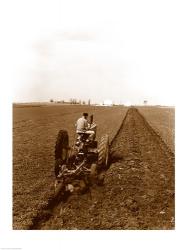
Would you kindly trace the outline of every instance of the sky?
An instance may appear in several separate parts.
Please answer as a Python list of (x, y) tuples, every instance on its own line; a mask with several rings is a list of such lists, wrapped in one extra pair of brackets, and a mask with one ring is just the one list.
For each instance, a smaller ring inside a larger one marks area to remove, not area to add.
[(117, 0), (106, 1), (98, 0), (70, 0), (66, 1), (54, 0), (23, 0), (11, 1), (7, 0), (5, 8), (7, 9), (6, 20), (4, 27), (4, 33), (7, 37), (5, 44), (8, 54), (3, 49), (6, 64), (12, 69), (11, 73), (5, 73), (11, 80), (13, 91), (12, 96), (13, 102), (47, 101), (51, 99), (58, 100), (68, 100), (72, 98), (86, 100), (91, 99), (92, 103), (98, 103), (110, 98), (114, 103), (129, 104), (142, 104), (145, 99), (151, 104), (175, 105), (175, 97), (178, 86), (184, 80), (181, 76), (181, 71), (187, 67), (186, 60), (181, 62), (182, 47), (186, 47), (185, 26), (186, 16), (182, 1), (170, 1), (162, 0), (152, 1), (144, 0), (140, 1), (136, 0), (121, 1)]

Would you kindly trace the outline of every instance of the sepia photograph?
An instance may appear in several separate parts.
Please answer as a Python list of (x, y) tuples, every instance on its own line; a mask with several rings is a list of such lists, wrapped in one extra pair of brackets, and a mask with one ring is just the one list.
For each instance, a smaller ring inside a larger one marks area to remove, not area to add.
[[(12, 236), (29, 233), (58, 236), (67, 232), (74, 235), (80, 231), (85, 234), (89, 231), (92, 236), (105, 232), (104, 238), (110, 237), (111, 233), (123, 233), (123, 238), (132, 233), (139, 236), (142, 232), (169, 233), (173, 235), (176, 231), (176, 137), (175, 133), (176, 121), (175, 115), (177, 102), (176, 91), (179, 82), (185, 82), (180, 72), (185, 66), (179, 57), (178, 42), (185, 46), (183, 29), (185, 25), (185, 9), (175, 1), (135, 1), (100, 1), (73, 0), (23, 1), (11, 1), (11, 6), (5, 6), (8, 13), (5, 30), (9, 30), (5, 44), (8, 52), (2, 50), (5, 59), (2, 63), (9, 68), (3, 74), (11, 83), (2, 99), (2, 104), (8, 104), (9, 120), (1, 129), (4, 142), (6, 138), (4, 127), (8, 129), (7, 145), (9, 157), (2, 151), (4, 163), (7, 159), (9, 183), (1, 184), (1, 193), (8, 187), (8, 198), (4, 204), (9, 212), (8, 224), (3, 214), (5, 223)], [(15, 246), (3, 245), (1, 249), (26, 249), (26, 245), (20, 242)], [(157, 241), (155, 247), (161, 247)]]
[[(15, 94), (13, 106), (13, 229), (123, 229), (175, 229), (175, 184), (175, 156), (174, 147), (175, 119), (174, 96), (172, 83), (166, 97), (166, 92), (162, 90), (168, 87), (165, 83), (166, 79), (172, 81), (172, 76), (169, 72), (171, 64), (167, 57), (170, 50), (166, 45), (168, 38), (164, 36), (164, 26), (159, 32), (163, 32), (162, 40), (158, 35), (158, 31), (151, 27), (146, 17), (142, 17), (139, 21), (132, 24), (135, 15), (141, 15), (138, 8), (139, 2), (135, 7), (129, 3), (120, 10), (119, 6), (107, 3), (107, 7), (118, 13), (114, 20), (110, 14), (99, 13), (97, 18), (92, 17), (90, 4), (84, 2), (85, 6), (78, 15), (90, 15), (85, 22), (81, 17), (76, 19), (76, 26), (72, 25), (75, 21), (70, 18), (65, 22), (66, 18), (63, 7), (72, 8), (65, 1), (61, 8), (62, 13), (57, 13), (62, 25), (57, 30), (47, 31), (33, 39), (25, 50), (25, 56), (28, 61), (23, 67), (23, 86)], [(151, 17), (152, 25), (159, 21), (154, 15)], [(133, 15), (126, 12), (129, 7), (134, 9)], [(47, 23), (51, 26), (52, 22), (50, 18)], [(100, 21), (103, 15), (106, 20)], [(81, 4), (74, 2), (75, 6)], [(73, 11), (77, 12), (76, 7)]]

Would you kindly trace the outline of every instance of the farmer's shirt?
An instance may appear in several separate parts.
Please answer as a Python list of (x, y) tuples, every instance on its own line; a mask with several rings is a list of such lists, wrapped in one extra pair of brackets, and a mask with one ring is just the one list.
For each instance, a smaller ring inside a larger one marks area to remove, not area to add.
[(83, 117), (82, 117), (78, 119), (75, 125), (76, 125), (76, 131), (77, 133), (81, 132), (85, 132), (88, 128), (88, 121)]

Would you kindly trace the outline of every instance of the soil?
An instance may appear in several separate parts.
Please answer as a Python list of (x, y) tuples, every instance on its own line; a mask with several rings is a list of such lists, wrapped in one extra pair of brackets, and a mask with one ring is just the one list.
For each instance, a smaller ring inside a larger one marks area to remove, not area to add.
[(167, 145), (155, 132), (136, 108), (130, 108), (127, 113), (119, 132), (112, 142), (110, 151), (111, 155), (111, 163), (109, 168), (105, 173), (104, 185), (100, 186), (93, 184), (88, 191), (83, 194), (76, 193), (71, 195), (60, 200), (49, 209), (43, 212), (46, 216), (35, 221), (31, 229), (87, 229), (163, 229), (174, 229), (175, 225), (175, 191), (174, 168), (175, 160), (174, 155)]
[[(60, 129), (67, 130), (69, 137), (70, 147), (74, 145), (75, 137), (75, 122), (85, 111), (93, 115), (98, 127), (97, 134), (97, 140), (100, 141), (101, 136), (105, 134), (109, 135), (110, 141), (112, 141), (120, 127), (124, 119), (127, 109), (126, 107), (115, 106), (113, 107), (99, 107), (101, 106), (51, 104), (31, 105), (32, 104), (24, 105), (17, 106), (13, 105), (13, 224), (13, 230), (21, 230), (30, 228), (33, 224), (33, 220), (37, 217), (41, 210), (48, 205), (48, 201), (54, 194), (54, 180), (55, 182), (54, 165), (55, 161), (54, 156), (54, 152), (57, 135)], [(112, 120), (112, 124), (109, 122)]]

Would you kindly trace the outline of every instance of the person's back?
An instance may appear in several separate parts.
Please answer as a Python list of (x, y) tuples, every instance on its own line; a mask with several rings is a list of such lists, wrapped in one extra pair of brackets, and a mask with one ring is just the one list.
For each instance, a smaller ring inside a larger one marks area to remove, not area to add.
[(83, 114), (83, 116), (77, 120), (76, 125), (76, 131), (77, 133), (86, 132), (88, 128), (88, 125), (87, 116)]
[(93, 115), (91, 115), (91, 119), (89, 123), (88, 123), (87, 119), (88, 117), (88, 113), (83, 113), (83, 116), (77, 120), (76, 125), (76, 132), (77, 134), (82, 133), (89, 134), (89, 138), (90, 140), (94, 140), (96, 136), (96, 124), (93, 123)]

